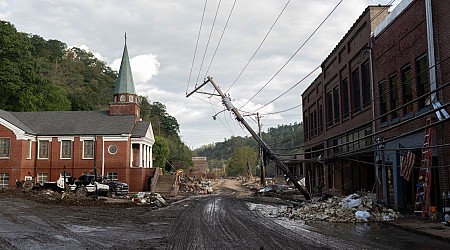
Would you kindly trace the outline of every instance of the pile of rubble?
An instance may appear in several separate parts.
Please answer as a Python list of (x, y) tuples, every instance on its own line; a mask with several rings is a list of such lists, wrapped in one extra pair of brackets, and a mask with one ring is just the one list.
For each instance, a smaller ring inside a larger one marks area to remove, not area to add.
[(211, 194), (213, 193), (213, 189), (211, 186), (211, 181), (203, 181), (202, 178), (193, 179), (191, 178), (186, 178), (181, 181), (180, 186), (180, 191), (183, 192), (189, 192), (193, 194)]
[(317, 201), (303, 203), (299, 208), (288, 207), (286, 211), (278, 211), (278, 217), (284, 217), (306, 221), (322, 221), (346, 223), (351, 223), (373, 221), (388, 221), (397, 219), (400, 215), (399, 213), (392, 210), (393, 209), (388, 209), (374, 202), (372, 197), (367, 195), (365, 196), (361, 196), (357, 194), (353, 194), (343, 198), (331, 196), (333, 197), (325, 197)]
[(167, 203), (163, 197), (158, 193), (144, 192), (140, 192), (134, 195), (133, 195), (131, 200), (136, 204), (139, 205), (148, 205), (158, 207), (162, 207), (167, 205)]

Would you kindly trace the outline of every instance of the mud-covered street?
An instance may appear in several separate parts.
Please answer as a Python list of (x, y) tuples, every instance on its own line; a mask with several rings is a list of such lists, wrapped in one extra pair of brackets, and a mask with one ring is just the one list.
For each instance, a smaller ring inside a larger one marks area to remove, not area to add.
[(342, 249), (405, 249), (413, 247), (417, 249), (447, 249), (448, 243), (412, 233), (384, 224), (309, 224), (275, 217), (276, 211), (283, 208), (283, 201), (258, 199), (241, 192), (236, 182), (217, 181), (215, 187), (221, 190), (219, 194), (198, 196), (193, 196), (173, 202), (168, 206), (157, 210), (153, 207), (125, 202), (110, 203), (103, 200), (81, 199), (57, 199), (53, 196), (20, 191), (0, 191), (0, 244), (3, 249), (130, 249)]

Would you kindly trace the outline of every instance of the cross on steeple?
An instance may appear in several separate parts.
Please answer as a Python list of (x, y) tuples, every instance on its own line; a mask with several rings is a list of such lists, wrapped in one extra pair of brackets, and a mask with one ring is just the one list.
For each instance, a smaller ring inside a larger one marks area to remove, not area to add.
[(127, 36), (126, 35), (126, 31), (124, 36), (125, 42), (125, 46), (126, 44)]

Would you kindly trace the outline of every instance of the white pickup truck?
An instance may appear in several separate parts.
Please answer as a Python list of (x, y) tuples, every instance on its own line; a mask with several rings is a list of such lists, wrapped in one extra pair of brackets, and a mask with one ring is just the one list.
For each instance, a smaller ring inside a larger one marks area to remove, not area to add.
[(68, 175), (64, 176), (65, 175), (61, 174), (57, 181), (53, 182), (44, 182), (43, 185), (32, 183), (34, 182), (30, 180), (23, 182), (22, 187), (26, 190), (30, 190), (34, 188), (38, 188), (43, 186), (44, 188), (48, 188), (56, 190), (70, 190), (77, 193), (78, 195), (83, 196), (90, 194), (95, 194), (99, 195), (110, 196), (111, 194), (109, 185), (98, 182), (95, 180), (95, 176), (86, 174), (81, 176), (77, 179), (76, 179)]
[(109, 185), (102, 183), (98, 182), (95, 178), (95, 175), (92, 175), (84, 174), (72, 183), (69, 182), (69, 185), (72, 191), (75, 191), (77, 194), (81, 196), (89, 194), (94, 194), (106, 196), (111, 196), (111, 193)]

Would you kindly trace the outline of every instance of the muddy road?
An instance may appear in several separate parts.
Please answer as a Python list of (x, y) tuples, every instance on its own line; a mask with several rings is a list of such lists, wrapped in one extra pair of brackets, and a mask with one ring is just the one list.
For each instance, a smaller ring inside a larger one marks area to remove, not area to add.
[(160, 210), (144, 205), (136, 205), (130, 202), (120, 202), (110, 203), (103, 200), (82, 199), (66, 197), (62, 200), (60, 194), (47, 194), (19, 191), (0, 191), (0, 249), (407, 249), (413, 247), (417, 249), (448, 249), (448, 243), (425, 237), (382, 224), (305, 224), (298, 221), (292, 221), (275, 217), (276, 211), (284, 205), (283, 201), (256, 199), (236, 188), (237, 183), (219, 182), (218, 189), (222, 189), (221, 193), (214, 195), (194, 196), (174, 202)]

